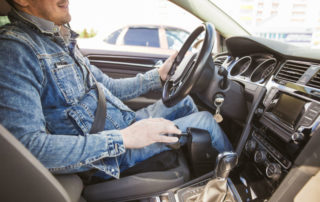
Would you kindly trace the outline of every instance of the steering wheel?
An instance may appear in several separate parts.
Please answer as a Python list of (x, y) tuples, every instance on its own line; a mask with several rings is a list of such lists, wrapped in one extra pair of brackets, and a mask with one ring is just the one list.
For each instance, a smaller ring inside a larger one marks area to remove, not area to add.
[[(188, 95), (192, 89), (199, 79), (201, 74), (205, 68), (208, 60), (211, 54), (213, 48), (215, 35), (215, 31), (214, 27), (211, 23), (207, 23), (207, 22), (202, 24), (194, 30), (191, 34), (187, 39), (180, 50), (169, 72), (163, 88), (162, 96), (162, 100), (164, 104), (168, 107), (174, 106), (176, 104)], [(191, 53), (188, 51), (193, 43), (202, 32), (206, 33), (205, 34), (202, 46), (199, 51), (195, 53)]]

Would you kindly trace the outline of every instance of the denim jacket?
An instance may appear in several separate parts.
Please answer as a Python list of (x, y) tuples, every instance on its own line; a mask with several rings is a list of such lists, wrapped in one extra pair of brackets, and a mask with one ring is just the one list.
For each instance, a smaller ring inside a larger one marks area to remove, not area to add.
[[(136, 114), (120, 101), (130, 99), (149, 91), (161, 87), (161, 81), (157, 70), (152, 70), (144, 74), (138, 74), (135, 78), (113, 79), (102, 73), (97, 67), (90, 65), (88, 59), (83, 57), (76, 45), (77, 34), (70, 30), (71, 36), (67, 44), (55, 29), (43, 29), (33, 22), (26, 18), (18, 12), (13, 10), (8, 17), (12, 23), (0, 28), (0, 123), (5, 127), (18, 139), (53, 173), (68, 173), (84, 171), (94, 168), (102, 171), (111, 176), (118, 178), (120, 173), (116, 157), (126, 152), (119, 130), (125, 128), (133, 122)], [(97, 134), (89, 134), (97, 105), (97, 93), (92, 76), (94, 76), (105, 93), (107, 104), (107, 114), (105, 126), (105, 130)], [(89, 68), (91, 73), (88, 72), (85, 66)]]

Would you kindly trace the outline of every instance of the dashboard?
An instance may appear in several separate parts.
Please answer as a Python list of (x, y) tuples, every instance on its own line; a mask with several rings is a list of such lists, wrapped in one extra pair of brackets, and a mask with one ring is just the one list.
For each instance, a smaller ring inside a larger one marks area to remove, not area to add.
[[(247, 118), (238, 119), (245, 125), (236, 149), (238, 153), (241, 153), (240, 164), (235, 172), (233, 172), (232, 178), (242, 199), (246, 201), (255, 200), (267, 200), (282, 188), (282, 193), (285, 189), (284, 186), (295, 167), (299, 166), (312, 153), (310, 144), (314, 144), (320, 133), (320, 50), (307, 49), (283, 43), (255, 37), (233, 37), (226, 40), (228, 52), (214, 56), (215, 68), (228, 70), (228, 79), (242, 87), (242, 97), (233, 97), (237, 102), (243, 99), (248, 109), (247, 113), (242, 114)], [(208, 90), (204, 99), (208, 100), (213, 96)], [(231, 115), (229, 107), (225, 107), (226, 116)]]

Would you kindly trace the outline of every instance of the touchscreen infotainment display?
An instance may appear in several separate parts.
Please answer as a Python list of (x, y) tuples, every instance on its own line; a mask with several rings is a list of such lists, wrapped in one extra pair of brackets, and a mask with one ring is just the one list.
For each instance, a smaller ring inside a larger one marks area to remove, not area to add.
[(274, 107), (271, 112), (277, 116), (277, 117), (286, 122), (291, 126), (295, 126), (297, 119), (300, 113), (304, 106), (305, 102), (305, 101), (302, 100), (288, 95), (286, 94), (281, 94), (278, 101)]

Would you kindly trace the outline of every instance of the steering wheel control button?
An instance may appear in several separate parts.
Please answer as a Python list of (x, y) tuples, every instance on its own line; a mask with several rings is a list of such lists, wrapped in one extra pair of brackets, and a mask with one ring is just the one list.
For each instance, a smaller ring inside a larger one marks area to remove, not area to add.
[(254, 157), (254, 161), (257, 163), (262, 163), (266, 161), (267, 157), (267, 152), (262, 150), (258, 150), (257, 152), (256, 150)]
[(266, 173), (267, 177), (273, 180), (278, 180), (280, 177), (282, 172), (281, 170), (281, 166), (277, 163), (272, 163), (268, 164), (268, 165), (266, 169)]

